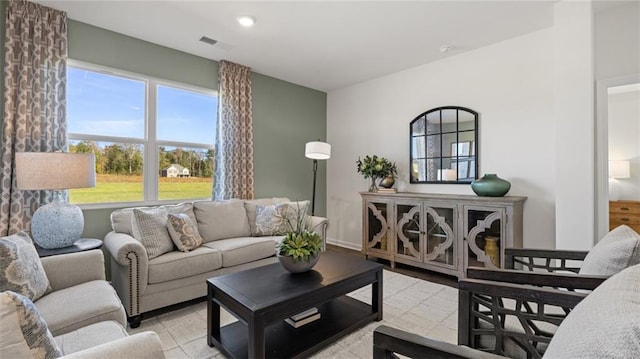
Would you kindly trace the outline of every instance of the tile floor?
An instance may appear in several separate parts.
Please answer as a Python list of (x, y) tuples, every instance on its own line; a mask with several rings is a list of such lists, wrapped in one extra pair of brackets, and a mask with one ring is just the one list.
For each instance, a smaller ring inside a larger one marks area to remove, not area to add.
[[(458, 293), (457, 289), (389, 271), (384, 269), (384, 280), (383, 321), (373, 323), (345, 337), (315, 354), (313, 358), (322, 358), (353, 359), (357, 358), (368, 359), (372, 357), (372, 340), (373, 331), (377, 326), (384, 324), (436, 339), (457, 344), (457, 323)], [(206, 340), (206, 302), (201, 302), (190, 306), (143, 320), (139, 328), (128, 330), (132, 333), (149, 330), (157, 332), (163, 343), (164, 350), (167, 358), (225, 358), (217, 349), (208, 347)], [(367, 286), (351, 293), (352, 297), (370, 303), (371, 289)], [(221, 316), (221, 321), (223, 325), (237, 320), (223, 309)]]

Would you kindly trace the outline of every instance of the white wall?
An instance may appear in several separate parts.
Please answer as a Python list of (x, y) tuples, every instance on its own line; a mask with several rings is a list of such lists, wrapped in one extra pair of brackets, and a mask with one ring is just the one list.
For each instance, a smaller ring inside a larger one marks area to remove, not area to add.
[(524, 245), (528, 247), (550, 248), (555, 246), (556, 120), (554, 113), (554, 28), (549, 28), (415, 68), (328, 93), (327, 104), (328, 141), (332, 144), (332, 159), (328, 161), (327, 212), (330, 223), (329, 242), (360, 249), (362, 237), (361, 226), (362, 210), (359, 192), (368, 189), (368, 183), (356, 171), (355, 161), (360, 156), (376, 154), (397, 162), (403, 182), (398, 184), (399, 188), (415, 192), (460, 193), (473, 194), (468, 185), (408, 185), (409, 141), (409, 122), (417, 115), (431, 108), (447, 105), (457, 105), (467, 107), (479, 112), (479, 141), (480, 173), (495, 173), (513, 183), (509, 195), (528, 196), (524, 217)]

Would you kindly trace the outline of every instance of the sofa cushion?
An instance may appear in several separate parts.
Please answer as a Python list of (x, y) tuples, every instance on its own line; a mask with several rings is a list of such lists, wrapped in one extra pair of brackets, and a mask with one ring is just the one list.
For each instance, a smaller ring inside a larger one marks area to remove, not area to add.
[(41, 298), (35, 303), (52, 333), (57, 336), (100, 321), (111, 320), (126, 324), (126, 316), (120, 300), (115, 291), (108, 282), (101, 280), (95, 280), (76, 285), (71, 287), (55, 291)]
[(637, 358), (640, 351), (640, 265), (636, 265), (622, 271), (608, 279), (600, 285), (574, 308), (560, 326), (552, 339), (544, 357), (554, 358)]
[(54, 338), (62, 352), (66, 355), (87, 349), (116, 340), (129, 336), (125, 328), (118, 323), (113, 321), (103, 321), (89, 325), (56, 337)]
[(288, 203), (290, 199), (282, 197), (284, 198), (270, 198), (247, 200), (244, 201), (244, 205), (252, 236), (258, 236), (256, 225), (256, 210), (258, 205), (266, 206), (273, 205), (279, 203)]
[(142, 243), (146, 250), (149, 260), (162, 254), (173, 250), (174, 245), (167, 228), (167, 212), (164, 208), (139, 209), (137, 208), (133, 210), (133, 237)]
[(199, 231), (204, 243), (221, 239), (241, 237), (246, 237), (251, 235), (250, 229), (243, 201), (236, 199), (221, 201), (197, 201), (193, 203)]
[(133, 216), (133, 210), (136, 208), (141, 209), (160, 208), (164, 208), (168, 214), (172, 214), (185, 213), (196, 223), (195, 215), (193, 211), (193, 207), (192, 203), (180, 203), (182, 204), (170, 205), (165, 205), (157, 207), (140, 207), (119, 209), (111, 213), (110, 219), (112, 228), (114, 232), (128, 234), (133, 236), (132, 226)]
[(148, 280), (149, 284), (160, 283), (176, 279), (185, 278), (202, 273), (208, 272), (222, 267), (222, 256), (219, 251), (205, 247), (200, 247), (188, 252), (182, 252), (174, 251), (162, 255), (149, 261), (149, 269)]
[(284, 226), (287, 214), (288, 204), (284, 203), (285, 204), (271, 205), (267, 206), (259, 205), (256, 208), (256, 233), (253, 235), (262, 236), (271, 236), (280, 234), (286, 231), (286, 227)]
[(310, 201), (306, 200), (305, 201), (291, 202), (278, 202), (278, 204), (284, 203), (288, 204), (287, 214), (284, 226), (285, 226), (285, 231), (290, 231), (297, 232), (298, 228), (299, 222), (303, 224), (306, 228), (306, 229), (310, 229), (310, 224), (311, 218), (308, 214), (310, 206)]
[(10, 236), (0, 238), (0, 273), (0, 291), (10, 290), (25, 296), (31, 300), (36, 300), (41, 297), (50, 290), (50, 284), (38, 255), (28, 235), (24, 231)]
[(248, 237), (227, 239), (206, 243), (204, 246), (221, 251), (222, 258), (222, 267), (229, 267), (254, 261), (275, 255), (275, 247), (279, 240), (281, 240), (283, 236), (274, 236), (272, 237)]
[(621, 225), (611, 231), (600, 240), (589, 252), (585, 258), (579, 273), (586, 275), (603, 275), (610, 276), (615, 274), (626, 268), (640, 263), (640, 235), (626, 225)]
[(169, 233), (173, 242), (180, 251), (187, 252), (196, 248), (202, 244), (202, 239), (198, 231), (196, 222), (191, 220), (187, 214), (180, 213), (178, 214), (169, 214), (168, 216), (167, 225)]
[(62, 355), (46, 323), (41, 316), (31, 300), (23, 295), (10, 291), (5, 291), (0, 294), (0, 340), (0, 357), (5, 358), (56, 358)]

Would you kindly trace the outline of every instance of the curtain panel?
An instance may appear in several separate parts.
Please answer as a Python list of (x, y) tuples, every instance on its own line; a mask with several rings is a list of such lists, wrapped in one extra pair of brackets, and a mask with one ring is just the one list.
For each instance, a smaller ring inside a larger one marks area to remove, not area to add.
[(0, 172), (1, 176), (0, 189), (0, 237), (22, 230), (29, 231), (31, 215), (38, 207), (53, 200), (53, 191), (18, 191), (16, 185), (15, 167), (14, 160), (16, 152), (51, 152), (65, 150), (67, 146), (66, 131), (66, 73), (67, 51), (67, 16), (64, 12), (26, 1), (9, 1), (5, 22), (6, 35), (4, 45), (5, 55), (4, 78), (5, 88), (4, 99), (5, 111), (3, 116), (2, 141), (0, 148)]
[(219, 96), (218, 119), (216, 131), (214, 173), (213, 199), (220, 200), (233, 198), (246, 199), (254, 199), (253, 133), (252, 122), (252, 96), (251, 89), (250, 68), (223, 60), (219, 65)]

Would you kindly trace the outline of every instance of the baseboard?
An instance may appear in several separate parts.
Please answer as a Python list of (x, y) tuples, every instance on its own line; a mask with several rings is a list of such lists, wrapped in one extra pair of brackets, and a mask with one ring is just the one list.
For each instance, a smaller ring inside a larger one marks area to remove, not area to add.
[(351, 242), (342, 241), (337, 239), (331, 238), (327, 238), (327, 244), (329, 244), (346, 248), (354, 250), (360, 252), (361, 250), (361, 245), (351, 243)]

